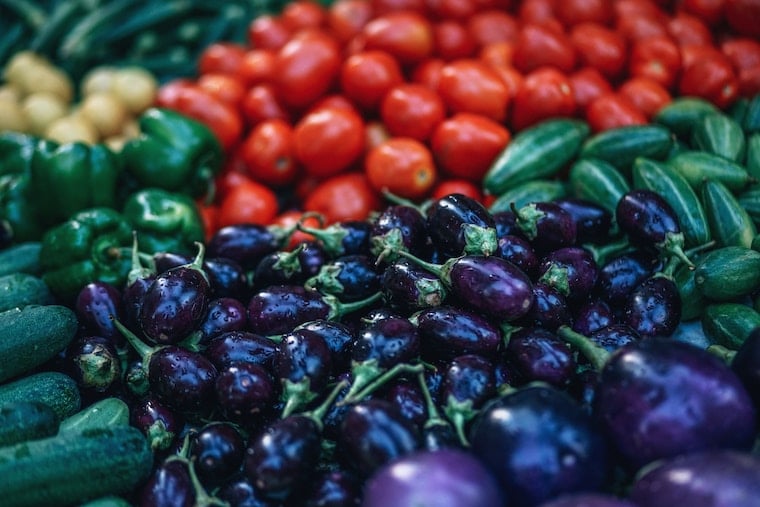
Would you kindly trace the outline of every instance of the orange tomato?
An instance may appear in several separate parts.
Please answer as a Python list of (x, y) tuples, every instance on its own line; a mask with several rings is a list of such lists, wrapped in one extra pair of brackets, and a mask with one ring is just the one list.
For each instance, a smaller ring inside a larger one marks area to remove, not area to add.
[(442, 68), (437, 90), (450, 112), (469, 112), (483, 115), (496, 121), (505, 121), (509, 99), (509, 92), (504, 83), (496, 72), (482, 61), (472, 58), (470, 59), (461, 59), (448, 63)]
[(396, 59), (385, 51), (373, 50), (368, 50), (351, 55), (343, 62), (340, 72), (340, 85), (345, 96), (361, 108), (368, 110), (374, 110), (388, 90), (404, 81), (400, 66)]
[(381, 198), (369, 183), (366, 175), (362, 172), (348, 172), (330, 177), (320, 182), (313, 188), (305, 199), (303, 205), (303, 210), (317, 212), (325, 218), (325, 225), (346, 220), (366, 220), (370, 213), (379, 209), (381, 205)]
[(622, 95), (615, 93), (602, 95), (591, 102), (586, 109), (586, 118), (593, 131), (597, 132), (629, 125), (642, 125), (647, 123), (647, 118), (638, 108)]
[(417, 63), (431, 55), (434, 48), (434, 37), (431, 23), (425, 16), (413, 11), (395, 11), (375, 17), (363, 27), (361, 34), (364, 40), (365, 49), (376, 49), (385, 51), (396, 57), (402, 65), (407, 65)]
[(278, 202), (275, 193), (267, 186), (249, 179), (245, 179), (237, 183), (227, 194), (220, 204), (218, 218), (218, 227), (223, 227), (231, 225), (248, 223), (266, 225), (270, 223), (278, 213)]
[(371, 186), (378, 192), (386, 190), (400, 197), (412, 199), (417, 199), (426, 195), (435, 183), (436, 171), (432, 155), (426, 145), (412, 138), (392, 137), (369, 150), (365, 158), (364, 166), (366, 175)]
[(420, 141), (424, 141), (428, 139), (437, 125), (445, 118), (446, 111), (443, 101), (437, 93), (424, 85), (412, 83), (405, 83), (396, 86), (389, 91), (382, 100), (380, 107), (380, 116), (391, 135), (399, 137), (411, 137)]
[(253, 128), (241, 145), (239, 154), (249, 174), (254, 180), (273, 186), (283, 186), (293, 183), (299, 172), (299, 165), (295, 157), (293, 129), (289, 123), (279, 119), (264, 120)]

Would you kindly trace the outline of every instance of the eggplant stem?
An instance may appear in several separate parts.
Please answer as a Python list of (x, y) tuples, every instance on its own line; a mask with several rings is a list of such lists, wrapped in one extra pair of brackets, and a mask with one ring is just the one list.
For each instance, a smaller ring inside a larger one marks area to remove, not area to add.
[(737, 352), (724, 346), (717, 344), (713, 344), (708, 346), (706, 350), (720, 359), (724, 361), (727, 365), (731, 364)]
[(411, 365), (406, 363), (402, 363), (394, 366), (375, 378), (355, 393), (347, 395), (340, 403), (341, 405), (348, 404), (360, 401), (381, 387), (391, 379), (402, 373), (418, 373), (424, 371), (424, 366), (420, 364)]
[(609, 352), (605, 349), (597, 344), (587, 337), (573, 330), (568, 325), (562, 325), (557, 330), (557, 335), (567, 342), (579, 349), (582, 354), (590, 361), (596, 371), (600, 371), (603, 367), (609, 356)]
[(323, 402), (319, 406), (312, 410), (304, 413), (305, 416), (309, 417), (317, 423), (321, 429), (323, 425), (323, 419), (329, 409), (342, 390), (348, 386), (349, 382), (344, 379), (336, 384)]
[(144, 367), (147, 368), (150, 356), (155, 350), (155, 348), (148, 345), (141, 340), (130, 330), (118, 320), (115, 316), (111, 315), (110, 317), (118, 331), (121, 333), (142, 359)]

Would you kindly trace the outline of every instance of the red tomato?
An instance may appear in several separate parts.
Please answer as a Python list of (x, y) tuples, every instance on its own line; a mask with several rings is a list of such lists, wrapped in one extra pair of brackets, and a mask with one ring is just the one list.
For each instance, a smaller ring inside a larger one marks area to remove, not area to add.
[(669, 92), (662, 85), (651, 79), (644, 77), (632, 77), (621, 85), (618, 89), (618, 93), (625, 98), (651, 120), (658, 111), (664, 106), (671, 102), (672, 98)]
[(507, 108), (509, 101), (509, 92), (498, 74), (491, 69), (488, 65), (476, 59), (461, 59), (448, 63), (443, 67), (437, 90), (449, 110), (453, 112), (468, 112), (481, 114), (496, 121), (503, 121), (506, 117)]
[(251, 49), (246, 52), (240, 70), (240, 76), (249, 87), (263, 83), (270, 82), (274, 75), (274, 70), (275, 54), (274, 50), (264, 49)]
[(473, 55), (476, 47), (475, 42), (463, 24), (454, 20), (447, 19), (433, 24), (434, 50), (434, 54), (446, 60), (450, 60), (469, 57)]
[(372, 120), (366, 122), (365, 129), (365, 149), (369, 150), (391, 137), (391, 134), (385, 124), (381, 121)]
[(447, 64), (443, 59), (437, 58), (431, 58), (423, 61), (412, 70), (412, 82), (422, 84), (434, 90), (437, 90), (440, 80), (442, 68)]
[(220, 228), (225, 226), (248, 223), (264, 225), (269, 225), (278, 213), (278, 203), (276, 195), (269, 187), (248, 179), (242, 181), (229, 191), (220, 204), (218, 218), (218, 224)]
[(507, 88), (509, 99), (510, 97), (510, 104), (523, 84), (524, 78), (523, 74), (510, 65), (505, 66), (500, 66), (492, 67), (494, 71), (498, 74), (500, 78)]
[(345, 96), (361, 108), (368, 110), (374, 110), (387, 91), (404, 80), (401, 69), (396, 59), (386, 52), (377, 50), (368, 50), (351, 55), (342, 63), (339, 80), (341, 88)]
[(726, 39), (721, 43), (720, 48), (721, 52), (727, 57), (734, 67), (739, 72), (743, 69), (748, 69), (760, 65), (760, 42), (751, 38), (743, 37), (732, 37)]
[(318, 30), (301, 30), (295, 35), (275, 54), (274, 75), (273, 82), (278, 95), (287, 106), (295, 108), (301, 108), (306, 107), (329, 90), (338, 76), (341, 60), (338, 45), (334, 38)]
[(196, 83), (189, 79), (179, 78), (170, 81), (160, 86), (157, 92), (155, 104), (158, 107), (164, 107), (174, 109), (181, 91), (187, 88), (196, 88)]
[(630, 125), (642, 125), (647, 123), (647, 117), (633, 104), (620, 94), (613, 93), (603, 95), (597, 98), (590, 103), (586, 109), (586, 118), (593, 132), (598, 132)]
[(252, 129), (241, 145), (239, 155), (245, 165), (249, 175), (256, 181), (274, 186), (283, 186), (293, 183), (299, 172), (299, 166), (295, 158), (293, 129), (289, 123), (279, 119), (274, 119), (261, 122)]
[(290, 236), (288, 243), (283, 249), (290, 251), (301, 243), (307, 241), (315, 241), (314, 236), (295, 228), (298, 223), (311, 228), (320, 228), (322, 225), (320, 219), (312, 214), (307, 213), (300, 210), (292, 209), (284, 211), (279, 214), (272, 220), (271, 225), (294, 231)]
[(718, 58), (703, 58), (696, 61), (684, 69), (679, 82), (678, 91), (680, 95), (689, 95), (703, 98), (711, 102), (720, 108), (725, 108), (732, 104), (738, 96), (739, 86), (737, 77), (728, 59), (722, 56)]
[(563, 32), (556, 30), (548, 25), (529, 23), (522, 27), (515, 42), (513, 57), (513, 64), (519, 70), (526, 73), (544, 66), (552, 66), (563, 72), (569, 72), (574, 69), (577, 59), (576, 51), (569, 37)]
[(250, 180), (243, 163), (238, 164), (238, 157), (236, 152), (233, 157), (230, 157), (229, 164), (217, 177), (215, 181), (216, 197), (219, 203), (229, 194), (232, 189)]
[(760, 0), (725, 0), (724, 11), (725, 18), (728, 24), (737, 34), (757, 39), (760, 38), (760, 6)]
[(251, 87), (248, 91), (242, 101), (241, 110), (249, 126), (250, 125), (255, 125), (260, 122), (269, 119), (281, 119), (286, 121), (290, 121), (291, 116), (289, 111), (281, 104), (275, 92), (274, 86), (267, 84), (262, 84)]
[(636, 16), (643, 16), (651, 18), (660, 22), (665, 22), (668, 16), (660, 6), (654, 0), (614, 0), (613, 5), (614, 17), (617, 19), (624, 18), (628, 18)]
[(579, 56), (581, 63), (595, 68), (608, 78), (613, 79), (619, 75), (626, 65), (627, 59), (627, 50), (626, 41), (617, 33), (601, 24), (589, 22), (583, 22), (572, 27), (570, 34), (570, 38)]
[(318, 28), (325, 24), (326, 18), (326, 13), (324, 7), (315, 1), (307, 0), (292, 0), (284, 4), (281, 13), (280, 18), (288, 29), (294, 32), (303, 28)]
[(289, 40), (292, 34), (290, 29), (287, 27), (282, 19), (276, 16), (267, 14), (263, 14), (254, 18), (248, 26), (248, 39), (252, 48), (257, 49), (279, 50)]
[(362, 32), (366, 49), (374, 49), (383, 50), (396, 57), (402, 65), (415, 64), (428, 57), (432, 54), (434, 47), (434, 40), (431, 22), (421, 14), (413, 11), (394, 11), (374, 18), (365, 25)]
[(631, 76), (642, 77), (647, 77), (656, 81), (667, 89), (672, 89), (682, 67), (681, 54), (677, 45), (668, 36), (658, 36), (633, 41), (629, 64), (629, 72)]
[(365, 0), (337, 0), (332, 3), (327, 12), (327, 27), (339, 43), (344, 44), (361, 32), (364, 26), (373, 16), (373, 9), (371, 3)]
[(206, 125), (214, 134), (225, 151), (230, 150), (240, 139), (243, 129), (243, 122), (239, 111), (218, 99), (209, 93), (196, 86), (183, 88), (178, 93), (173, 109)]
[(668, 36), (666, 22), (652, 16), (642, 15), (632, 15), (630, 16), (618, 17), (614, 27), (615, 31), (624, 37), (627, 41), (634, 41), (646, 39), (654, 37)]
[(712, 34), (708, 26), (699, 18), (691, 14), (684, 12), (679, 12), (667, 21), (667, 29), (668, 33), (675, 41), (680, 46), (691, 44), (711, 45), (713, 42)]
[(309, 194), (306, 198), (303, 205), (305, 211), (313, 211), (322, 215), (325, 220), (325, 225), (346, 220), (366, 220), (370, 213), (379, 209), (381, 205), (381, 199), (369, 183), (366, 175), (362, 172), (349, 172), (331, 177), (319, 183)]
[(592, 67), (584, 67), (569, 76), (573, 91), (575, 102), (579, 112), (585, 111), (586, 107), (595, 99), (603, 94), (612, 93), (613, 90), (610, 84), (598, 70)]
[(613, 15), (612, 4), (609, 0), (561, 0), (554, 3), (554, 10), (559, 20), (566, 26), (573, 26), (582, 23), (591, 22), (604, 25), (610, 21)]
[(482, 202), (483, 198), (479, 185), (471, 181), (464, 179), (446, 179), (438, 182), (433, 188), (430, 195), (430, 199), (437, 200), (455, 193), (464, 195), (476, 200), (477, 201)]
[(399, 137), (410, 137), (423, 142), (428, 139), (437, 125), (444, 120), (446, 113), (443, 99), (433, 90), (423, 85), (414, 83), (403, 83), (391, 89), (382, 100), (380, 108), (380, 117), (391, 135)]
[(514, 44), (510, 42), (492, 42), (482, 46), (478, 56), (478, 58), (487, 64), (492, 67), (507, 66), (512, 66), (512, 59), (514, 51)]
[(521, 130), (544, 119), (554, 116), (572, 116), (576, 108), (572, 84), (567, 76), (556, 69), (551, 67), (542, 67), (526, 75), (524, 80), (513, 101), (511, 125), (514, 130)]
[(200, 74), (215, 73), (238, 75), (244, 59), (246, 51), (245, 47), (241, 45), (227, 42), (217, 42), (205, 47), (199, 56), (198, 65), (198, 71)]
[(206, 241), (209, 241), (218, 229), (218, 220), (219, 210), (218, 206), (212, 205), (206, 205), (199, 201), (196, 204), (202, 220), (204, 229), (204, 236)]
[(421, 13), (425, 13), (427, 9), (426, 0), (369, 0), (370, 3), (376, 16), (381, 16), (389, 13), (401, 11), (411, 11)]
[(308, 174), (322, 178), (342, 172), (349, 168), (359, 157), (363, 153), (365, 138), (363, 119), (357, 113), (348, 109), (323, 107), (302, 117), (294, 127), (294, 142), (296, 156)]
[(242, 101), (246, 93), (246, 88), (243, 82), (239, 78), (232, 75), (215, 73), (207, 73), (199, 76), (197, 82), (198, 86), (226, 104), (238, 108)]
[(750, 98), (760, 93), (760, 65), (754, 65), (756, 66), (741, 69), (738, 74), (738, 79), (740, 91), (740, 95), (744, 97)]
[(481, 115), (468, 113), (457, 113), (440, 123), (432, 135), (431, 144), (433, 155), (442, 172), (454, 177), (467, 179), (476, 182), (480, 182), (496, 157), (510, 141), (510, 133), (503, 125)]
[(306, 113), (312, 113), (317, 111), (322, 108), (338, 109), (345, 110), (351, 113), (355, 113), (357, 110), (353, 102), (343, 95), (339, 94), (330, 94), (318, 99), (309, 109)]
[(532, 23), (542, 23), (557, 20), (553, 0), (523, 0), (518, 7), (518, 18), (523, 24)]
[(402, 198), (417, 199), (424, 197), (430, 190), (435, 182), (437, 175), (431, 152), (426, 145), (414, 139), (401, 137), (391, 137), (368, 151), (364, 161), (364, 170), (370, 185), (378, 192), (387, 191)]
[(508, 42), (514, 42), (517, 37), (519, 29), (517, 19), (507, 12), (500, 10), (490, 9), (480, 11), (475, 13), (467, 19), (466, 24), (467, 29), (477, 45), (481, 47), (491, 43)]
[(680, 0), (679, 4), (679, 8), (697, 17), (710, 25), (716, 25), (722, 20), (724, 8), (725, 0)]
[(466, 19), (476, 12), (478, 8), (476, 1), (470, 0), (426, 0), (427, 11), (435, 18), (440, 19)]

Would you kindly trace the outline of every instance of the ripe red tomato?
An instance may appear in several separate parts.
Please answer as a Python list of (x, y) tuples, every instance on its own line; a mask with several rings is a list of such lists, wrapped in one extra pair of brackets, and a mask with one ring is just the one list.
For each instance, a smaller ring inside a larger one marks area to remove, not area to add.
[(397, 196), (409, 199), (418, 199), (424, 197), (432, 187), (436, 180), (437, 173), (431, 152), (426, 145), (412, 138), (398, 137), (391, 137), (368, 151), (364, 161), (364, 170), (370, 184), (377, 192), (388, 191)]
[(198, 62), (198, 71), (200, 74), (215, 73), (238, 75), (247, 49), (243, 46), (238, 44), (226, 42), (217, 42), (211, 44), (202, 50)]
[(496, 121), (505, 121), (509, 99), (509, 92), (498, 74), (482, 61), (470, 57), (470, 59), (460, 59), (446, 64), (441, 71), (441, 75), (437, 90), (450, 112), (468, 112), (481, 114)]
[(584, 111), (589, 104), (598, 97), (604, 94), (611, 93), (613, 90), (610, 84), (598, 70), (592, 67), (584, 67), (569, 76), (573, 91), (576, 106), (579, 112)]
[(462, 22), (450, 19), (447, 19), (433, 23), (434, 53), (435, 55), (448, 61), (460, 58), (464, 58), (472, 56), (475, 52), (476, 45), (474, 40)]
[(414, 83), (404, 83), (396, 86), (387, 93), (381, 102), (380, 111), (381, 119), (391, 135), (398, 137), (410, 137), (423, 142), (428, 139), (437, 125), (444, 120), (446, 114), (444, 102), (437, 92), (423, 85)]
[(569, 37), (562, 31), (558, 30), (547, 24), (528, 23), (522, 26), (515, 43), (513, 58), (513, 64), (519, 70), (526, 73), (544, 66), (552, 66), (563, 72), (569, 72), (573, 70), (577, 61), (576, 51)]
[(620, 34), (627, 40), (632, 42), (653, 37), (658, 37), (667, 36), (667, 18), (664, 19), (654, 16), (639, 14), (634, 14), (629, 16), (623, 16), (617, 17), (614, 28), (616, 32)]
[(264, 49), (249, 49), (245, 55), (240, 70), (240, 76), (248, 87), (264, 83), (271, 82), (274, 75), (274, 68), (275, 54), (274, 50)]
[(682, 46), (680, 49), (681, 57), (681, 67), (682, 71), (697, 61), (704, 59), (712, 59), (710, 58), (724, 59), (725, 57), (718, 48), (712, 45), (693, 45), (690, 44)]
[(567, 75), (551, 67), (542, 67), (526, 75), (524, 80), (513, 101), (511, 120), (513, 130), (521, 130), (544, 119), (554, 116), (572, 116), (575, 112), (576, 106), (571, 82)]
[(292, 230), (294, 231), (290, 236), (288, 244), (283, 248), (288, 251), (292, 250), (301, 243), (307, 241), (315, 241), (314, 235), (296, 229), (296, 225), (299, 223), (310, 228), (319, 228), (323, 225), (318, 217), (297, 209), (284, 210), (272, 220), (271, 225), (277, 226), (287, 230)]
[(340, 221), (349, 220), (366, 220), (370, 213), (379, 209), (381, 205), (381, 200), (379, 196), (369, 183), (366, 175), (362, 172), (353, 171), (346, 173), (335, 175), (320, 182), (313, 188), (304, 201), (303, 206), (304, 210), (316, 212), (324, 217), (326, 225)]
[(267, 186), (246, 178), (231, 188), (220, 204), (217, 224), (220, 228), (225, 226), (248, 223), (266, 225), (270, 223), (278, 213), (278, 203), (276, 194)]
[(380, 16), (397, 11), (411, 11), (421, 13), (425, 13), (427, 9), (426, 0), (369, 0), (370, 3), (376, 16)]
[(207, 73), (199, 76), (197, 80), (197, 84), (201, 89), (206, 91), (223, 102), (238, 109), (246, 93), (246, 88), (244, 83), (237, 77), (229, 74), (215, 73)]
[(622, 83), (617, 92), (624, 97), (647, 117), (650, 121), (658, 111), (664, 106), (671, 102), (672, 98), (670, 93), (661, 85), (652, 79), (644, 77), (633, 77)]
[(530, 23), (541, 23), (553, 21), (558, 21), (554, 9), (554, 0), (523, 0), (519, 5), (517, 10), (518, 18), (523, 24)]
[(374, 110), (389, 89), (404, 81), (401, 69), (396, 59), (387, 52), (376, 50), (367, 50), (349, 56), (342, 64), (339, 79), (341, 88), (346, 97), (361, 108), (367, 110)]
[(492, 9), (478, 11), (467, 19), (466, 24), (467, 29), (477, 45), (481, 47), (491, 43), (506, 42), (515, 42), (519, 29), (518, 21), (514, 16), (505, 11)]
[(326, 21), (326, 15), (325, 8), (318, 3), (310, 0), (292, 0), (284, 4), (281, 12), (280, 17), (285, 25), (293, 32), (303, 28), (318, 28), (323, 26)]
[(628, 99), (621, 95), (616, 93), (611, 93), (600, 96), (591, 102), (586, 109), (586, 118), (593, 132), (597, 132), (620, 127), (632, 125), (642, 125), (647, 123), (647, 119), (643, 112), (636, 108)]
[(460, 194), (465, 195), (482, 203), (483, 197), (479, 185), (469, 180), (452, 178), (439, 181), (433, 188), (430, 195), (431, 199), (436, 200), (440, 199), (448, 195), (457, 193)]
[(214, 134), (225, 151), (232, 149), (240, 140), (243, 130), (243, 121), (239, 110), (218, 99), (210, 93), (197, 86), (186, 86), (177, 92), (176, 100), (172, 108), (206, 125)]
[(510, 98), (510, 104), (512, 101), (523, 84), (524, 78), (523, 74), (518, 71), (511, 64), (506, 66), (496, 66), (492, 68), (499, 76), (506, 87)]
[(433, 155), (441, 171), (452, 177), (462, 178), (475, 182), (480, 182), (496, 157), (510, 141), (510, 133), (503, 125), (481, 115), (469, 113), (457, 113), (440, 123), (432, 135), (431, 144)]
[(439, 19), (466, 19), (476, 12), (478, 8), (477, 2), (473, 0), (426, 0), (427, 12), (433, 17)]
[(668, 35), (672, 37), (679, 46), (690, 44), (709, 45), (713, 45), (713, 37), (709, 27), (699, 18), (686, 12), (678, 12), (672, 17), (668, 19), (667, 26)]
[(679, 82), (678, 89), (679, 94), (701, 97), (711, 102), (720, 108), (725, 108), (732, 104), (738, 96), (739, 90), (739, 85), (737, 77), (730, 63), (726, 57), (716, 58), (703, 58), (696, 61), (684, 69)]
[(446, 62), (440, 58), (432, 58), (424, 60), (414, 67), (411, 73), (411, 82), (422, 84), (434, 90), (437, 90), (440, 80), (441, 72)]
[(727, 57), (737, 71), (760, 65), (760, 42), (756, 40), (746, 37), (731, 37), (722, 41), (720, 47), (721, 52)]
[(725, 18), (728, 24), (733, 30), (737, 34), (758, 39), (760, 38), (760, 23), (757, 21), (760, 20), (760, 0), (725, 0), (724, 11)]
[(267, 14), (263, 14), (254, 18), (248, 26), (248, 40), (251, 47), (257, 49), (279, 50), (290, 39), (292, 32), (285, 24), (283, 20), (277, 16)]
[(652, 78), (667, 89), (672, 89), (682, 67), (681, 54), (678, 47), (672, 39), (666, 36), (655, 36), (634, 41), (632, 45), (629, 64), (629, 72), (631, 76)]
[(340, 68), (341, 60), (340, 53), (337, 41), (325, 32), (313, 29), (298, 31), (275, 55), (273, 82), (278, 95), (286, 106), (297, 108), (303, 108), (312, 103), (330, 89), (337, 77)]
[(272, 119), (261, 122), (252, 129), (241, 145), (239, 155), (245, 165), (249, 175), (256, 181), (277, 187), (292, 184), (299, 173), (299, 166), (295, 156), (293, 127), (288, 123), (279, 119)]
[(365, 0), (335, 0), (328, 9), (326, 22), (329, 30), (339, 43), (344, 44), (360, 33), (364, 26), (373, 16), (373, 8), (371, 3)]
[(740, 90), (740, 95), (744, 97), (750, 98), (760, 93), (760, 64), (752, 67), (741, 69), (738, 74), (738, 79)]
[(252, 87), (248, 90), (242, 101), (241, 110), (249, 126), (255, 125), (260, 122), (269, 119), (281, 119), (289, 122), (292, 114), (281, 104), (277, 96), (273, 85), (267, 84), (261, 84)]
[(582, 23), (591, 22), (605, 25), (611, 20), (613, 15), (612, 4), (609, 0), (562, 0), (554, 3), (554, 11), (561, 22), (566, 26), (573, 26)]
[(479, 59), (492, 67), (507, 66), (512, 66), (513, 55), (514, 51), (514, 44), (510, 42), (491, 42), (482, 46), (478, 54), (478, 59)]
[(308, 174), (322, 178), (342, 172), (349, 168), (357, 160), (364, 150), (365, 136), (363, 120), (357, 112), (343, 108), (321, 107), (305, 115), (296, 124), (294, 130), (294, 142), (296, 157)]
[(430, 56), (434, 48), (434, 37), (431, 23), (425, 16), (413, 11), (394, 11), (374, 18), (365, 25), (361, 33), (364, 40), (364, 49), (376, 49), (386, 51), (395, 57), (403, 65), (415, 64)]
[(369, 150), (390, 138), (391, 134), (384, 122), (376, 120), (371, 120), (366, 122), (365, 129), (365, 150)]
[(203, 223), (204, 231), (204, 238), (208, 242), (218, 229), (218, 222), (219, 208), (215, 205), (207, 205), (199, 200), (196, 204)]
[(681, 0), (679, 3), (679, 8), (699, 18), (709, 25), (716, 25), (722, 20), (723, 16), (725, 0)]
[(627, 63), (627, 48), (626, 41), (614, 31), (598, 23), (585, 22), (573, 26), (570, 33), (570, 38), (579, 56), (581, 63), (595, 68), (609, 79), (617, 78)]

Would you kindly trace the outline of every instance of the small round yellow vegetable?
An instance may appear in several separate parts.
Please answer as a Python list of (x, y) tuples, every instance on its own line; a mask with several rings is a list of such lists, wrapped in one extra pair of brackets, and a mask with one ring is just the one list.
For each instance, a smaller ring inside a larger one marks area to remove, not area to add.
[(116, 69), (108, 66), (100, 66), (93, 69), (86, 74), (83, 79), (80, 86), (81, 94), (84, 97), (91, 94), (102, 92), (109, 92), (113, 91), (115, 76), (116, 78)]
[(9, 83), (19, 88), (23, 89), (22, 83), (25, 82), (23, 78), (30, 68), (49, 64), (41, 56), (31, 51), (20, 51), (12, 56), (4, 68), (3, 75), (4, 79)]
[(92, 94), (86, 96), (80, 104), (79, 113), (89, 121), (95, 128), (101, 138), (109, 137), (120, 133), (130, 116), (126, 106), (121, 102), (117, 96), (109, 92), (101, 92)]
[(61, 143), (80, 141), (89, 144), (94, 144), (98, 142), (99, 138), (97, 131), (82, 115), (71, 115), (62, 117), (50, 124), (44, 135), (46, 138)]
[(22, 109), (29, 123), (29, 131), (36, 135), (43, 135), (51, 123), (67, 114), (68, 105), (57, 95), (47, 92), (39, 92), (26, 96), (22, 102)]
[(20, 102), (22, 97), (21, 93), (15, 85), (9, 84), (0, 85), (0, 100), (11, 100), (16, 102)]
[(12, 131), (15, 132), (27, 133), (29, 128), (28, 122), (20, 105), (16, 100), (9, 100), (4, 98), (0, 100), (0, 132)]
[(19, 85), (24, 93), (29, 94), (37, 92), (49, 92), (58, 95), (65, 103), (70, 103), (73, 99), (73, 84), (71, 79), (65, 72), (58, 68), (51, 65), (38, 65), (30, 67), (20, 76), (21, 82)]
[(130, 112), (134, 115), (139, 115), (153, 104), (156, 98), (158, 87), (158, 83), (153, 74), (146, 70), (138, 67), (128, 67), (117, 70), (113, 85), (113, 91), (125, 104)]

